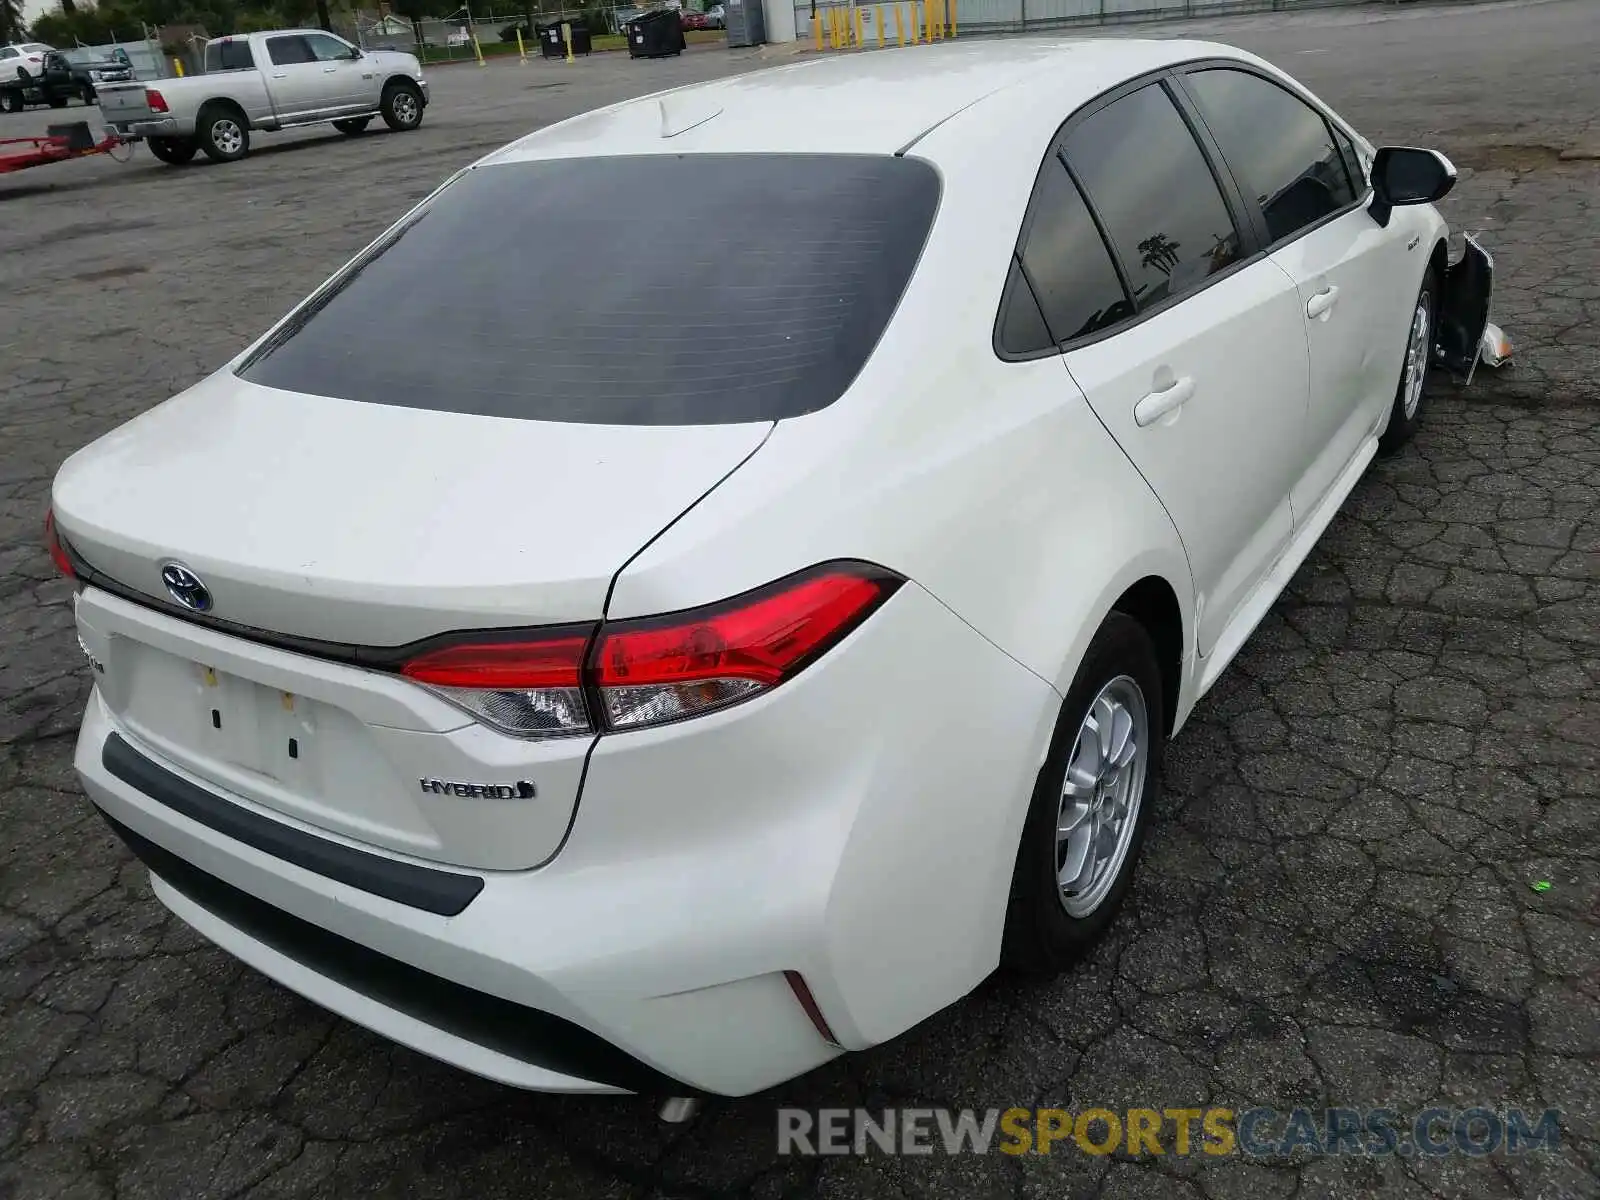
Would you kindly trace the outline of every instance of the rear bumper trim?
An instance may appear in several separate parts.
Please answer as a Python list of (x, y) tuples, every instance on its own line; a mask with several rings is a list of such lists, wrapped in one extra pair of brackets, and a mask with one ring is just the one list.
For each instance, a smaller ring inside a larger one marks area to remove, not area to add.
[(689, 1095), (696, 1090), (658, 1071), (592, 1031), (567, 1019), (456, 983), (410, 965), (285, 912), (213, 876), (139, 834), (96, 806), (96, 810), (128, 847), (163, 884), (222, 923), (319, 976), (419, 1022), (512, 1059), (575, 1079), (633, 1092), (663, 1095)]
[(101, 751), (102, 765), (111, 775), (172, 810), (215, 831), (300, 868), (409, 907), (444, 916), (458, 916), (483, 889), (485, 881), (475, 876), (437, 870), (383, 857), (314, 836), (244, 808), (186, 780), (143, 755), (117, 733), (109, 734)]

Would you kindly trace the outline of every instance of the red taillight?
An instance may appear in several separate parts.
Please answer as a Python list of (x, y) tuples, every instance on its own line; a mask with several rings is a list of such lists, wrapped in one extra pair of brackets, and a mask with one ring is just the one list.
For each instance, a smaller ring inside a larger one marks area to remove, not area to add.
[(606, 623), (600, 627), (573, 626), (448, 645), (407, 660), (400, 673), (435, 690), (498, 729), (522, 736), (560, 736), (592, 732), (597, 728), (634, 729), (702, 714), (752, 696), (787, 680), (833, 646), (893, 594), (902, 579), (868, 563), (829, 564), (707, 608), (659, 617)]
[(152, 88), (147, 88), (145, 94), (146, 105), (152, 113), (165, 113), (169, 112), (168, 104), (160, 91)]
[(559, 635), (533, 642), (483, 643), (457, 644), (421, 655), (405, 663), (402, 674), (419, 682), (445, 687), (536, 689), (581, 686), (581, 673), (589, 632), (565, 636)]
[(402, 675), (429, 686), (495, 728), (523, 737), (569, 736), (593, 731), (580, 675), (593, 627), (569, 627), (538, 632), (525, 638), (452, 644), (411, 658), (401, 668)]
[(45, 539), (47, 548), (56, 567), (69, 579), (76, 579), (76, 574), (72, 562), (64, 547), (57, 531), (52, 509), (48, 509), (45, 521)]
[(598, 690), (605, 721), (612, 728), (633, 728), (692, 716), (751, 696), (793, 675), (842, 638), (891, 594), (900, 581), (882, 570), (860, 564), (840, 564), (818, 569), (718, 605), (688, 613), (604, 625), (591, 660), (589, 679)]

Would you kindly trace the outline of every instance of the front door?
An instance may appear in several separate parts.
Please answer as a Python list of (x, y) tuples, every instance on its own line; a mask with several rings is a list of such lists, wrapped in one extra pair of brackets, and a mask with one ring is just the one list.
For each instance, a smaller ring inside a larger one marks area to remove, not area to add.
[[(1297, 519), (1306, 518), (1328, 495), (1349, 464), (1362, 452), (1393, 402), (1416, 294), (1402, 295), (1393, 287), (1393, 265), (1405, 252), (1396, 242), (1409, 234), (1405, 219), (1380, 228), (1365, 207), (1366, 182), (1353, 142), (1322, 113), (1278, 83), (1247, 70), (1207, 67), (1182, 74), (1182, 83), (1220, 147), (1273, 261), (1295, 282), (1311, 361), (1309, 405), (1292, 499)], [(1418, 256), (1418, 280), (1432, 247), (1418, 238), (1413, 250)]]
[(1128, 323), (1089, 335), (1065, 354), (1065, 363), (1097, 414), (1160, 499), (1177, 526), (1189, 559), (1199, 606), (1196, 624), (1197, 650), (1205, 656), (1287, 547), (1294, 529), (1290, 500), (1295, 452), (1303, 438), (1309, 379), (1301, 304), (1292, 280), (1265, 258), (1247, 262), (1248, 242), (1200, 145), (1164, 85), (1156, 83), (1122, 96), (1067, 126), (1063, 155), (1112, 249), (1133, 311)]

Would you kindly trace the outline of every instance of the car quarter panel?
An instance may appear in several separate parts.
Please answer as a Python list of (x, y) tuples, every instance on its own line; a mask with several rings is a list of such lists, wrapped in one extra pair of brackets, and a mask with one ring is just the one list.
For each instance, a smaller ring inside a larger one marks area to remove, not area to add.
[[(1006, 656), (924, 590), (910, 582), (840, 645), (771, 694), (693, 721), (602, 737), (591, 754), (580, 809), (567, 845), (547, 870), (596, 879), (637, 865), (662, 885), (616, 892), (591, 911), (613, 931), (608, 937), (665, 996), (792, 969), (801, 972), (841, 1044), (854, 1050), (888, 1039), (970, 991), (996, 967), (1024, 808), (1054, 726), (1060, 699), (1046, 683)], [(663, 922), (717, 932), (717, 938), (663, 939)]]
[[(914, 578), (999, 647), (1064, 693), (1085, 645), (1120, 593), (1146, 575), (1162, 577), (1180, 599), (1188, 647), (1193, 584), (1172, 520), (1093, 413), (1058, 357), (1008, 364), (995, 355), (992, 340), (997, 309), (1025, 207), (1041, 160), (1075, 93), (1063, 85), (1060, 116), (992, 98), (947, 122), (913, 148), (941, 170), (944, 194), (922, 261), (878, 347), (846, 395), (827, 409), (779, 424), (761, 452), (619, 572), (607, 613), (615, 618), (667, 611), (738, 593), (816, 561), (845, 555), (871, 559)], [(1005, 118), (995, 127), (985, 109), (999, 105)]]

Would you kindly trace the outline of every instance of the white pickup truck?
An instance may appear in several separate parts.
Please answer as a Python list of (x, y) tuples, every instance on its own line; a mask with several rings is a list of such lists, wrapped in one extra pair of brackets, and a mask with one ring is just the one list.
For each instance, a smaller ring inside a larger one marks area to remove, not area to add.
[(410, 130), (420, 125), (429, 92), (416, 56), (392, 51), (366, 51), (322, 30), (298, 29), (265, 32), (215, 39), (204, 46), (204, 74), (143, 83), (104, 85), (98, 91), (99, 106), (107, 123), (125, 136), (143, 137), (158, 160), (174, 165), (186, 164), (200, 151), (213, 161), (235, 161), (249, 154), (251, 131), (269, 131), (329, 122), (345, 134), (359, 135), (376, 115), (393, 130)]

